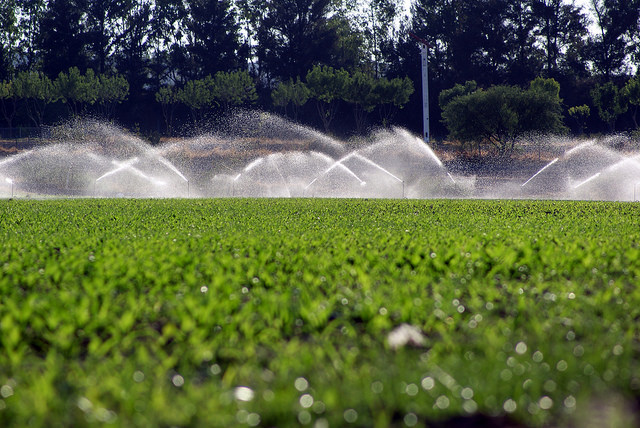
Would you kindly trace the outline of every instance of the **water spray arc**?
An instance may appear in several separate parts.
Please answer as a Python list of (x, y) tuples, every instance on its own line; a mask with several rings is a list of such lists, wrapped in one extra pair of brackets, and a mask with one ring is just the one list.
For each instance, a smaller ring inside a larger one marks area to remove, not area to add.
[[(220, 133), (181, 138), (154, 147), (125, 130), (107, 123), (84, 121), (63, 126), (54, 139), (39, 147), (0, 158), (0, 181), (4, 186), (4, 197), (15, 197), (17, 189), (29, 197), (112, 197), (177, 198), (191, 195), (192, 184), (197, 186), (197, 197), (292, 197), (365, 198), (518, 198), (524, 197), (631, 201), (640, 198), (640, 155), (629, 136), (616, 136), (582, 140), (559, 138), (548, 163), (523, 163), (524, 169), (506, 169), (507, 176), (494, 181), (492, 173), (453, 157), (449, 150), (445, 163), (420, 136), (398, 127), (379, 130), (365, 137), (343, 142), (273, 116), (257, 114), (240, 116), (243, 127), (252, 129), (248, 136), (223, 129)], [(267, 126), (269, 134), (262, 134), (262, 126)], [(561, 156), (557, 148), (567, 148)], [(260, 122), (250, 122), (259, 116)]]
[(5, 178), (5, 182), (6, 182), (11, 185), (11, 198), (15, 197), (14, 196), (14, 182), (11, 178), (7, 177)]

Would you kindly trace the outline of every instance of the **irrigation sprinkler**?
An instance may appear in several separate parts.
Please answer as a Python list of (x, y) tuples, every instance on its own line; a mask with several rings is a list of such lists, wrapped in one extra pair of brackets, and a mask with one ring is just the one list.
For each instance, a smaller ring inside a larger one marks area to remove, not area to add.
[(430, 46), (428, 42), (412, 33), (413, 32), (409, 32), (409, 35), (416, 40), (419, 44), (421, 55), (422, 86), (423, 116), (423, 135), (425, 143), (430, 143), (429, 124), (429, 100), (428, 77), (428, 49)]

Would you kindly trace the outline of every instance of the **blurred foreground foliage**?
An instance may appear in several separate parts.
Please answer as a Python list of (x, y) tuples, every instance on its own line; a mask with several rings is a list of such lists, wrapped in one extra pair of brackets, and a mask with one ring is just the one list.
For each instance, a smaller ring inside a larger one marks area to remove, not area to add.
[[(633, 424), (634, 404), (640, 394), (640, 311), (640, 212), (630, 203), (532, 201), (236, 200), (116, 200), (0, 201), (0, 426), (82, 426), (105, 422), (123, 426), (286, 426), (304, 424), (323, 426), (409, 426), (473, 414), (503, 417), (531, 426), (579, 424), (586, 418), (615, 417)], [(425, 336), (425, 347), (390, 348), (386, 335), (403, 322), (417, 327)], [(616, 413), (601, 415), (613, 401)]]

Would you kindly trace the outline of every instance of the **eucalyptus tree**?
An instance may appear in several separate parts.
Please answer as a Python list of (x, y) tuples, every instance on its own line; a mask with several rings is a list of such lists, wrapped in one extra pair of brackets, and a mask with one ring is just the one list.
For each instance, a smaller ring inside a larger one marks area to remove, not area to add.
[(125, 7), (121, 9), (122, 16), (118, 20), (118, 25), (116, 29), (116, 37), (117, 41), (113, 55), (115, 70), (126, 78), (129, 84), (130, 101), (137, 102), (146, 95), (145, 87), (149, 82), (150, 46), (148, 42), (148, 37), (150, 33), (150, 22), (152, 18), (152, 5), (151, 0), (124, 0)]
[(60, 72), (65, 71), (74, 66), (84, 70), (87, 66), (86, 45), (83, 10), (81, 0), (50, 0), (40, 22), (40, 28), (38, 45), (42, 62), (42, 71), (48, 76), (57, 76)]
[(514, 69), (514, 63), (522, 63), (519, 69), (530, 73), (532, 52), (536, 49), (531, 38), (532, 24), (529, 11), (518, 2), (511, 0), (418, 0), (413, 4), (411, 30), (430, 43), (430, 72), (433, 79), (446, 81), (449, 87), (459, 81), (475, 80), (483, 84), (502, 83), (510, 76), (520, 76)]
[(597, 30), (591, 37), (587, 46), (587, 54), (593, 66), (595, 72), (608, 80), (614, 76), (630, 72), (630, 61), (633, 56), (637, 57), (640, 52), (634, 42), (640, 42), (640, 0), (591, 0), (591, 7), (594, 13)]
[(236, 9), (232, 7), (232, 2), (228, 0), (211, 1), (207, 0), (187, 0), (185, 3), (188, 16), (184, 23), (184, 36), (187, 40), (186, 49), (192, 68), (189, 75), (199, 78), (221, 71), (237, 70), (246, 67), (247, 53), (241, 44)]
[(18, 58), (15, 59), (17, 71), (26, 71), (42, 66), (41, 61), (39, 47), (39, 42), (41, 35), (41, 24), (47, 8), (47, 0), (20, 0), (17, 2), (18, 34), (17, 38), (19, 42), (17, 46), (17, 52)]
[(531, 11), (535, 24), (534, 32), (537, 42), (542, 46), (543, 64), (543, 74), (549, 77), (557, 77), (561, 75), (585, 75), (586, 65), (581, 53), (587, 40), (589, 19), (585, 10), (574, 3), (561, 0), (531, 0)]
[(303, 76), (315, 64), (332, 64), (338, 40), (338, 31), (332, 24), (331, 14), (333, 9), (331, 0), (263, 0), (261, 4), (263, 21), (257, 33), (259, 49), (257, 50), (258, 64), (263, 74), (262, 78), (266, 80), (267, 85), (299, 76)]
[(360, 30), (364, 37), (366, 53), (373, 66), (374, 77), (379, 77), (385, 74), (387, 67), (387, 56), (385, 55), (394, 45), (397, 37), (396, 22), (401, 15), (403, 8), (403, 1), (399, 0), (368, 0), (361, 2), (359, 14)]
[(117, 49), (120, 42), (121, 34), (121, 25), (129, 11), (129, 3), (124, 1), (100, 0), (83, 0), (83, 13), (84, 37), (89, 58), (87, 63), (99, 74), (106, 73), (113, 70), (114, 62), (113, 53)]
[(150, 60), (149, 65), (152, 80), (150, 84), (156, 91), (168, 83), (176, 84), (184, 83), (185, 71), (187, 67), (186, 42), (184, 35), (184, 21), (187, 13), (186, 6), (182, 0), (154, 0), (148, 40)]
[(17, 0), (7, 0), (0, 3), (0, 81), (10, 78), (13, 72), (14, 63), (17, 59), (16, 51), (19, 41), (17, 10)]

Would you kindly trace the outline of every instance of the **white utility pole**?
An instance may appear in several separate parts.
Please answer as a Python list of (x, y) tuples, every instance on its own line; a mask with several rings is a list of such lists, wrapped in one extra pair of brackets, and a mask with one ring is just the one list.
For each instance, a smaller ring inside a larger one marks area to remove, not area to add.
[(412, 33), (408, 34), (418, 41), (421, 53), (422, 88), (423, 116), (423, 136), (426, 143), (430, 142), (429, 112), (428, 70), (428, 44), (425, 40), (418, 37)]

